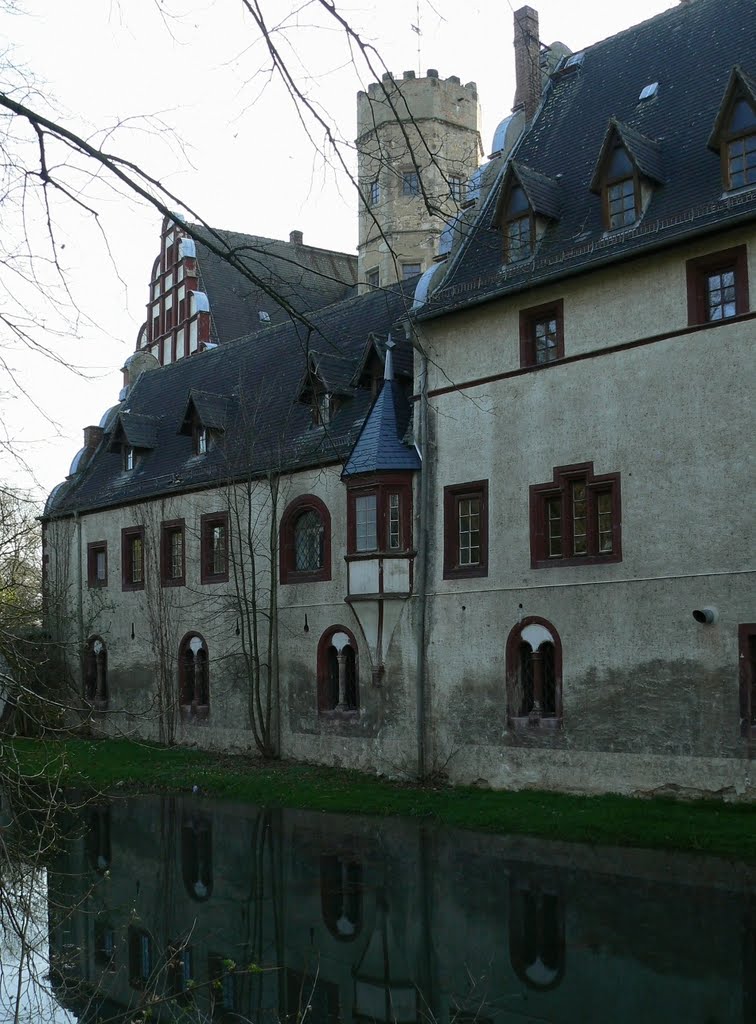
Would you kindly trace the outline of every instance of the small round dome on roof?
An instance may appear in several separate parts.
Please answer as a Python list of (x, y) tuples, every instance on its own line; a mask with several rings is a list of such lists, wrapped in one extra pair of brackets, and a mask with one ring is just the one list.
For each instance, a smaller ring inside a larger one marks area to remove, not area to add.
[(54, 487), (50, 493), (46, 501), (44, 511), (44, 515), (48, 515), (55, 509), (56, 505), (67, 489), (67, 482), (63, 481)]
[(72, 461), (69, 471), (69, 477), (74, 475), (81, 469), (82, 469), (88, 460), (87, 456), (91, 456), (92, 452), (91, 449), (84, 447), (77, 452)]
[(105, 411), (99, 422), (99, 427), (105, 431), (109, 430), (116, 416), (117, 412), (120, 407), (120, 404), (116, 404)]

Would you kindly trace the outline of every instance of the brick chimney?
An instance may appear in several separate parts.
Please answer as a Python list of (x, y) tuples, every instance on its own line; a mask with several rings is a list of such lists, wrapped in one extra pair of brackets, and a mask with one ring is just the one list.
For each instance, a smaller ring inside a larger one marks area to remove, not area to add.
[(539, 21), (537, 11), (527, 5), (514, 12), (514, 43), (516, 82), (516, 88), (513, 111), (522, 108), (528, 121), (532, 119), (540, 100), (541, 92), (540, 52), (539, 37)]
[(94, 450), (98, 445), (102, 439), (103, 435), (103, 429), (98, 426), (91, 426), (84, 427), (84, 448), (90, 450)]
[(298, 230), (290, 230), (289, 242), (292, 244), (303, 244), (303, 232)]

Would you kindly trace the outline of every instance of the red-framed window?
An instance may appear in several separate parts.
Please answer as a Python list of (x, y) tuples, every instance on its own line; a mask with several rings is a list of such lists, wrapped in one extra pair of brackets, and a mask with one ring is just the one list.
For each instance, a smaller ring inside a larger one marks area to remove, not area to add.
[(327, 507), (319, 498), (309, 494), (299, 496), (291, 501), (283, 513), (280, 528), (280, 583), (285, 584), (303, 582), (318, 582), (331, 580), (331, 518)]
[(525, 618), (511, 630), (507, 640), (506, 651), (507, 716), (510, 727), (516, 728), (534, 725), (554, 726), (560, 724), (562, 719), (562, 645), (558, 632), (551, 622), (541, 617), (530, 616)]
[(228, 581), (229, 575), (229, 517), (227, 512), (205, 514), (201, 518), (201, 580), (202, 584)]
[(738, 626), (739, 654), (739, 675), (741, 735), (750, 739), (756, 739), (756, 623), (748, 623)]
[(444, 579), (482, 577), (488, 575), (488, 480), (461, 483), (444, 487), (444, 552), (443, 573)]
[(688, 302), (688, 323), (691, 325), (722, 321), (749, 312), (749, 288), (746, 244), (686, 261), (687, 298)]
[(185, 584), (185, 524), (182, 518), (161, 523), (160, 550), (161, 582), (163, 586), (181, 586)]
[(89, 588), (100, 588), (107, 587), (108, 581), (107, 542), (103, 540), (87, 544), (87, 579)]
[(135, 526), (122, 529), (122, 590), (143, 590), (145, 583), (145, 526)]
[(592, 462), (554, 468), (553, 481), (530, 487), (531, 568), (541, 568), (550, 566), (592, 564), (621, 561), (621, 514), (620, 473), (594, 475)]
[(521, 310), (519, 317), (520, 349), (520, 363), (522, 367), (544, 365), (564, 357), (563, 300), (557, 301)]
[(369, 483), (349, 483), (347, 494), (347, 548), (349, 556), (368, 556), (378, 554), (399, 555), (408, 553), (412, 548), (412, 484), (403, 476), (387, 475)]

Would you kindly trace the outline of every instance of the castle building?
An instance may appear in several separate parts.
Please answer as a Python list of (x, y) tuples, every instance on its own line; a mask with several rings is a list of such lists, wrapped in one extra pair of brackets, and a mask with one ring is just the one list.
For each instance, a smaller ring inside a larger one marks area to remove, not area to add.
[[(127, 364), (121, 401), (88, 431), (68, 477), (50, 496), (44, 520), (49, 629), (68, 641), (67, 678), (83, 698), (92, 729), (399, 774), (443, 771), (453, 782), (590, 791), (754, 794), (751, 763), (756, 730), (756, 612), (754, 608), (752, 484), (745, 444), (753, 434), (753, 285), (756, 263), (756, 37), (742, 30), (753, 16), (753, 0), (692, 0), (581, 51), (540, 44), (537, 12), (526, 6), (515, 14), (516, 103), (497, 130), (487, 162), (478, 167), (476, 87), (432, 75), (377, 83), (358, 97), (361, 195), (359, 256), (229, 234), (167, 220), (151, 282), (150, 317)], [(388, 117), (393, 108), (413, 111), (412, 125)], [(466, 175), (461, 203), (450, 183)]]

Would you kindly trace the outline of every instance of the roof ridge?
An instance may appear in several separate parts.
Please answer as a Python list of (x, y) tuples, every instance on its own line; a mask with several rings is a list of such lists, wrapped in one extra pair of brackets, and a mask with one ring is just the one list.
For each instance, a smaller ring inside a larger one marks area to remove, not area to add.
[(253, 234), (236, 229), (222, 228), (207, 224), (197, 224), (193, 222), (187, 222), (188, 225), (200, 232), (209, 230), (221, 234), (242, 236), (257, 242), (272, 243), (318, 251), (332, 255), (343, 256), (356, 261), (357, 255), (340, 249), (326, 248), (322, 246), (316, 246), (303, 242), (292, 242), (288, 240)]

